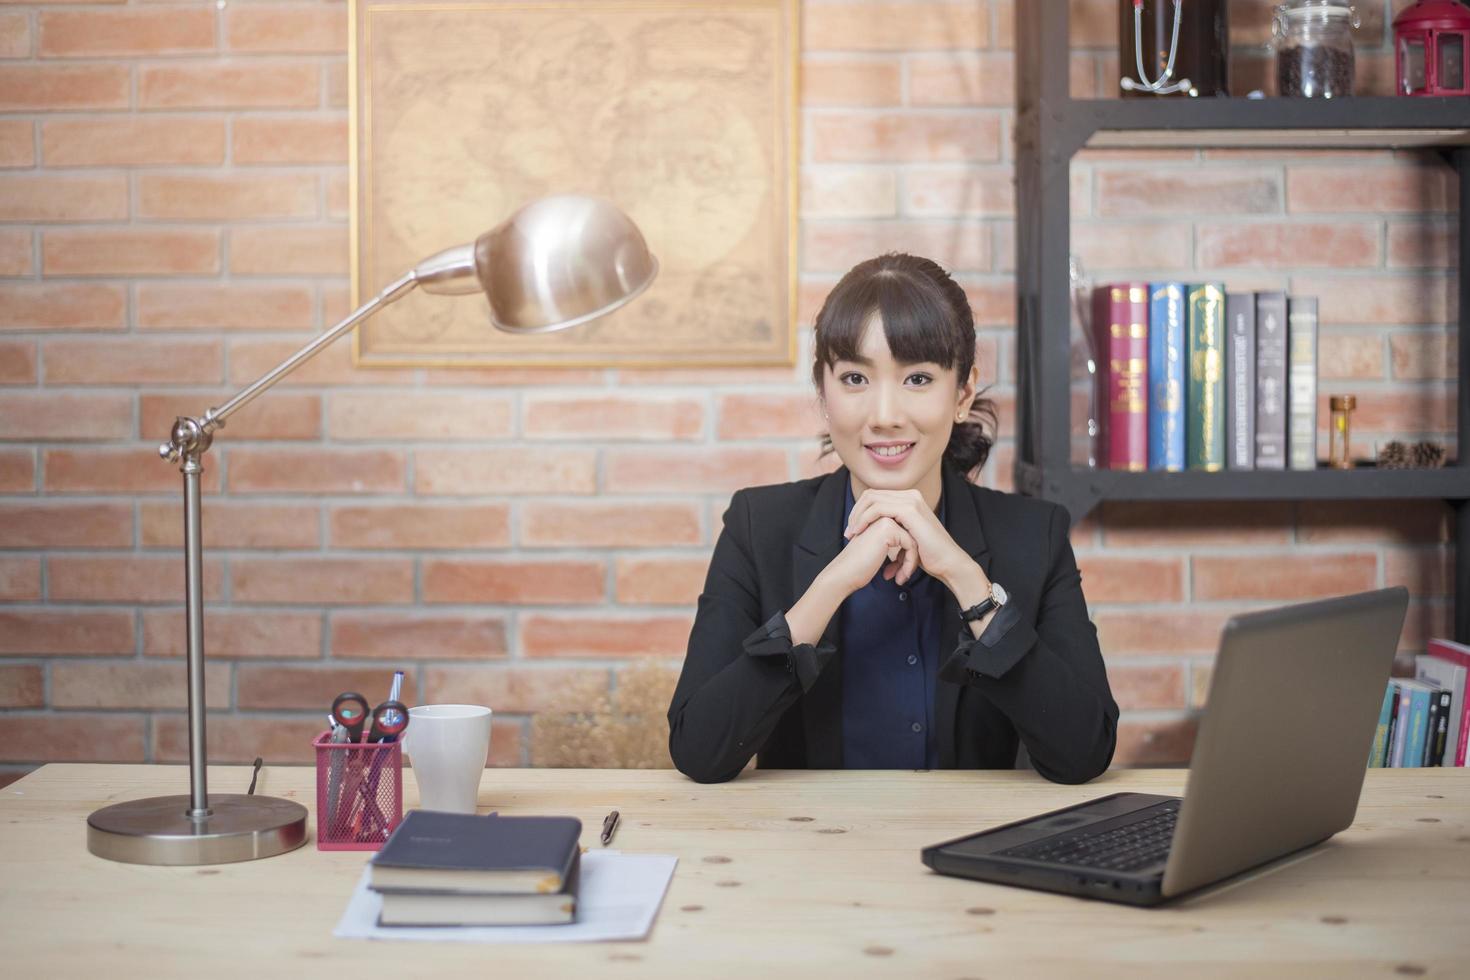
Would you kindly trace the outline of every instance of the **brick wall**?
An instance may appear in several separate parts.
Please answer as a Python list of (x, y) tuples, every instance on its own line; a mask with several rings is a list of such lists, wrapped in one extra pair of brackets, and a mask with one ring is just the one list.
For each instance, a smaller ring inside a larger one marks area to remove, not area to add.
[[(153, 453), (176, 413), (195, 413), (256, 377), (347, 311), (346, 20), (342, 3), (157, 3), (0, 5), (0, 779), (49, 760), (185, 761), (180, 476)], [(774, 370), (356, 370), (341, 343), (237, 416), (206, 459), (206, 574), (210, 759), (301, 761), (333, 694), (354, 686), (375, 697), (394, 666), (407, 666), (409, 700), (478, 700), (498, 708), (492, 761), (514, 765), (533, 759), (531, 718), (568, 689), (609, 688), (634, 663), (678, 664), (719, 519), (734, 488), (818, 473), (806, 329), (797, 366)], [(1283, 288), (1322, 296), (1322, 390), (1359, 394), (1358, 445), (1395, 437), (1452, 437), (1455, 193), (1448, 169), (1428, 155), (1322, 153), (1091, 152), (1074, 169), (1075, 245), (1093, 275), (1220, 277), (1236, 288)], [(982, 480), (1009, 489), (1014, 415), (1012, 2), (807, 2), (802, 79), (801, 323), (849, 264), (889, 247), (927, 252), (957, 272), (976, 310), (981, 370), (1002, 408), (1002, 440)], [(1233, 611), (1402, 581), (1415, 593), (1403, 651), (1449, 629), (1448, 510), (1441, 505), (1227, 504), (1104, 507), (1073, 533), (1123, 718), (1119, 764), (1184, 761), (1219, 625)], [(1071, 81), (1076, 94), (1112, 94), (1117, 82), (1112, 0), (1075, 0)], [(1268, 2), (1233, 1), (1236, 78), (1269, 88)], [(1392, 69), (1386, 2), (1371, 0), (1360, 40), (1359, 91), (1387, 93)]]

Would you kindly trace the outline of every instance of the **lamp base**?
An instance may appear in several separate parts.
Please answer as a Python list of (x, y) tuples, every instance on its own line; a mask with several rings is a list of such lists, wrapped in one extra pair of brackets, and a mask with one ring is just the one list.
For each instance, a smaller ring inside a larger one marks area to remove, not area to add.
[(99, 857), (126, 863), (181, 866), (229, 863), (273, 856), (295, 849), (305, 842), (308, 811), (303, 805), (284, 799), (242, 794), (209, 795), (210, 816), (196, 821), (188, 816), (192, 798), (187, 795), (155, 797), (125, 802), (94, 811), (88, 818), (88, 850)]

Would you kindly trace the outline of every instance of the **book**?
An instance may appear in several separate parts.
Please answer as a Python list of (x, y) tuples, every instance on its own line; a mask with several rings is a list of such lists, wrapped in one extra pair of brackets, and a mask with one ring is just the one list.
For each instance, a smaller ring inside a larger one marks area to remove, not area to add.
[(1466, 694), (1467, 678), (1470, 674), (1470, 667), (1433, 653), (1426, 653), (1415, 657), (1416, 679), (1440, 688), (1447, 694), (1449, 702), (1444, 711), (1445, 719), (1445, 746), (1440, 765), (1455, 766), (1458, 749)]
[(474, 925), (548, 925), (575, 922), (580, 875), (580, 848), (575, 848), (571, 867), (560, 890), (547, 893), (502, 894), (412, 889), (380, 889), (382, 903), (379, 919), (381, 925), (459, 926)]
[(1316, 470), (1317, 416), (1317, 357), (1318, 305), (1315, 297), (1290, 297), (1288, 303), (1288, 466), (1294, 470)]
[(1186, 434), (1186, 460), (1188, 468), (1218, 471), (1225, 467), (1224, 316), (1224, 290), (1220, 283), (1203, 283), (1191, 286), (1188, 294), (1186, 340), (1187, 363), (1185, 424)]
[(1256, 317), (1254, 293), (1227, 292), (1225, 302), (1226, 330), (1226, 423), (1227, 465), (1229, 469), (1253, 469), (1255, 455), (1256, 369)]
[(1185, 466), (1184, 398), (1185, 374), (1184, 346), (1186, 284), (1178, 282), (1158, 282), (1150, 284), (1148, 331), (1149, 344), (1148, 365), (1149, 375), (1148, 418), (1148, 463), (1151, 470), (1182, 471)]
[(1386, 687), (1372, 744), (1368, 764), (1368, 768), (1377, 768), (1383, 766), (1390, 722), (1392, 718), (1396, 689), (1393, 683), (1389, 682)]
[[(1426, 651), (1429, 655), (1441, 657), (1470, 669), (1470, 646), (1445, 639), (1431, 638), (1426, 645)], [(1470, 750), (1470, 691), (1459, 709), (1460, 721), (1458, 740), (1455, 750), (1454, 765), (1464, 767), (1467, 761), (1467, 750)]]
[(1100, 286), (1093, 291), (1093, 326), (1096, 333), (1100, 390), (1103, 396), (1099, 419), (1099, 466), (1116, 470), (1141, 471), (1147, 468), (1148, 433), (1147, 402), (1148, 368), (1148, 283), (1128, 282)]
[(1431, 723), (1426, 736), (1426, 747), (1424, 761), (1425, 766), (1442, 766), (1445, 753), (1449, 715), (1452, 696), (1450, 690), (1438, 689), (1435, 694), (1431, 706)]
[(579, 854), (581, 822), (575, 818), (550, 816), (523, 817), (459, 814), (414, 809), (404, 819), (370, 862), (369, 884), (374, 890), (404, 889), (525, 894), (562, 892)]
[(1392, 767), (1397, 744), (1402, 738), (1399, 721), (1399, 709), (1402, 698), (1402, 692), (1400, 687), (1396, 682), (1390, 681), (1388, 686), (1392, 693), (1392, 701), (1382, 763), (1382, 767)]
[(1287, 416), (1286, 412), (1287, 362), (1286, 295), (1282, 292), (1260, 292), (1256, 295), (1256, 378), (1257, 390), (1255, 440), (1255, 467), (1262, 469), (1284, 469), (1286, 465)]
[(1401, 684), (1400, 710), (1407, 716), (1407, 723), (1404, 727), (1404, 736), (1397, 749), (1396, 766), (1406, 768), (1416, 768), (1422, 765), (1423, 748), (1427, 725), (1428, 708), (1432, 689), (1425, 683), (1405, 679)]
[(1432, 686), (1428, 696), (1424, 741), (1420, 755), (1419, 766), (1428, 767), (1432, 765), (1431, 760), (1440, 717), (1440, 698), (1441, 690)]

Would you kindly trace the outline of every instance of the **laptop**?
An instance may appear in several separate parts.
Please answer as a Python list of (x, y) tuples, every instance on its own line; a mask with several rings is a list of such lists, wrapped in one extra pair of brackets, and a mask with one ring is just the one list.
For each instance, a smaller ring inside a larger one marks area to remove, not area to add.
[(1206, 708), (1196, 738), (1183, 798), (1121, 792), (925, 848), (923, 862), (938, 873), (1143, 906), (1156, 905), (1325, 840), (1352, 823), (1407, 607), (1408, 590), (1398, 587), (1231, 617), (1224, 626)]

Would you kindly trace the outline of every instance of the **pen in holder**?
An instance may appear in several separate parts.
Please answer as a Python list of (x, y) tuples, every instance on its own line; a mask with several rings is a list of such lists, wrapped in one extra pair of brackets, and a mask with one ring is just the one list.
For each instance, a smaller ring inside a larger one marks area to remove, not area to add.
[(316, 750), (317, 820), (317, 847), (321, 850), (378, 850), (402, 819), (402, 745), (399, 741), (367, 742), (334, 741), (331, 732), (323, 732), (313, 743)]

